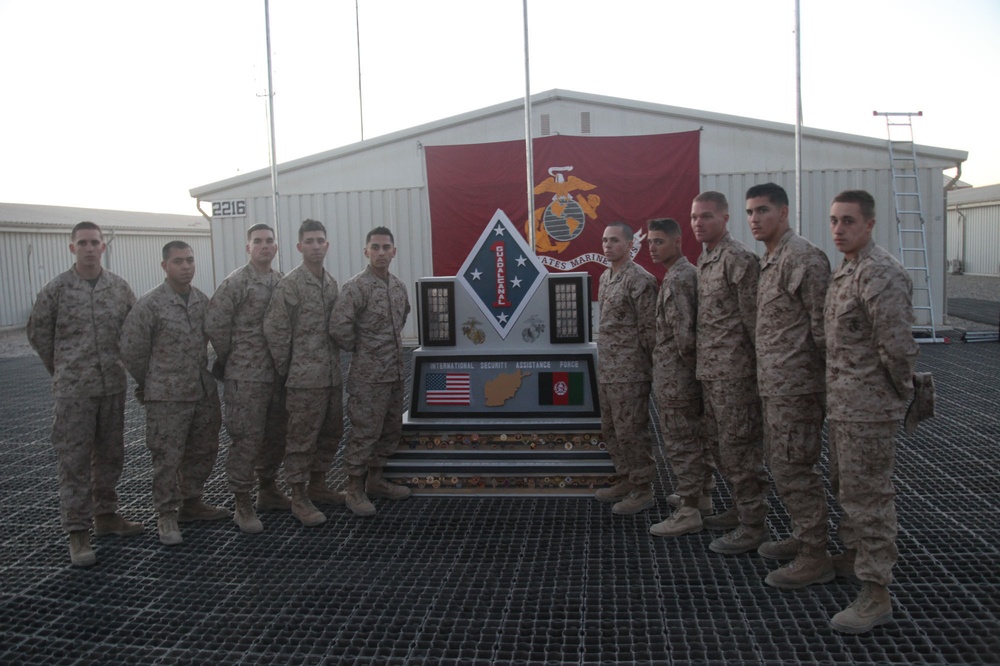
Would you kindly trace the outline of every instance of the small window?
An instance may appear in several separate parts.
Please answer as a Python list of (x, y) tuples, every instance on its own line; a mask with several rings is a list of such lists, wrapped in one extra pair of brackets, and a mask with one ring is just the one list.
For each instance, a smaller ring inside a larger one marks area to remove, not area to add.
[(551, 132), (550, 129), (550, 114), (541, 114), (541, 136), (549, 136)]
[(589, 111), (584, 111), (580, 113), (581, 125), (581, 134), (591, 134), (591, 115)]

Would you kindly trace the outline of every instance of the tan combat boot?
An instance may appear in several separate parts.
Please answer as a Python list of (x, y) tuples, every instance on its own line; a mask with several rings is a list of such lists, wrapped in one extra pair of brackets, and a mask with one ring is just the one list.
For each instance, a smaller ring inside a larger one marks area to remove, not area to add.
[(702, 516), (698, 508), (693, 506), (685, 506), (679, 508), (667, 519), (650, 527), (649, 531), (653, 536), (674, 537), (699, 532), (703, 530)]
[(631, 515), (651, 508), (655, 503), (652, 487), (650, 483), (647, 483), (634, 486), (632, 491), (623, 499), (612, 506), (612, 510), (615, 514), (622, 515)]
[(383, 475), (383, 468), (369, 467), (366, 485), (366, 493), (369, 497), (396, 500), (404, 500), (410, 497), (412, 493), (409, 487), (386, 480)]
[(598, 489), (594, 495), (597, 500), (606, 503), (615, 503), (624, 499), (634, 490), (635, 486), (626, 479), (619, 480), (609, 487)]
[(739, 526), (739, 515), (736, 507), (732, 507), (724, 512), (704, 517), (703, 522), (706, 528), (712, 530), (732, 530)]
[(758, 554), (765, 558), (780, 561), (789, 561), (794, 559), (799, 555), (800, 545), (799, 540), (793, 537), (791, 537), (778, 541), (767, 541), (758, 548)]
[(309, 497), (304, 483), (292, 484), (291, 512), (305, 527), (314, 527), (325, 523), (327, 519), (325, 515), (317, 509)]
[(329, 488), (326, 483), (325, 474), (321, 472), (311, 472), (308, 487), (308, 497), (313, 503), (320, 504), (331, 504), (344, 505), (344, 500), (343, 493)]
[(277, 486), (275, 478), (261, 478), (259, 482), (259, 487), (257, 495), (257, 509), (261, 511), (288, 511), (291, 507), (291, 501)]
[(857, 578), (855, 571), (855, 563), (857, 551), (853, 549), (848, 549), (843, 552), (832, 556), (831, 559), (835, 572), (836, 577), (860, 584), (862, 581)]
[(166, 511), (159, 514), (157, 524), (159, 539), (161, 543), (168, 546), (181, 544), (183, 540), (178, 524), (178, 511)]
[(376, 508), (365, 494), (364, 485), (364, 479), (360, 476), (349, 476), (348, 483), (345, 492), (345, 501), (346, 505), (355, 515), (362, 516), (370, 516), (376, 514)]
[[(700, 515), (704, 517), (712, 515), (714, 510), (712, 498), (710, 494), (703, 494), (697, 498), (697, 507), (700, 511)], [(681, 508), (683, 499), (675, 493), (667, 496), (667, 503), (674, 507)]]
[(182, 523), (188, 523), (198, 521), (210, 521), (228, 518), (231, 514), (226, 508), (207, 504), (203, 501), (201, 497), (184, 499), (177, 515), (177, 522)]
[(143, 523), (127, 521), (124, 517), (117, 513), (109, 513), (95, 516), (94, 521), (94, 531), (96, 536), (100, 536), (115, 535), (123, 537), (141, 535), (144, 531)]
[(242, 532), (249, 534), (258, 534), (263, 532), (263, 525), (256, 513), (250, 494), (251, 493), (235, 493), (235, 500), (234, 521)]
[(815, 551), (804, 547), (791, 562), (769, 573), (765, 580), (768, 585), (782, 589), (799, 589), (814, 584), (828, 583), (836, 577), (829, 553), (825, 550)]
[(736, 529), (712, 541), (709, 546), (710, 550), (717, 553), (729, 555), (736, 555), (758, 550), (756, 549), (768, 539), (766, 525), (750, 526), (740, 524)]
[(96, 556), (90, 544), (90, 534), (89, 530), (78, 530), (69, 532), (69, 551), (72, 565), (80, 567), (88, 567), (96, 564)]
[(890, 596), (887, 587), (869, 581), (865, 581), (856, 599), (845, 609), (835, 615), (830, 622), (831, 627), (838, 632), (852, 634), (867, 633), (875, 627), (891, 621), (892, 617), (892, 608)]

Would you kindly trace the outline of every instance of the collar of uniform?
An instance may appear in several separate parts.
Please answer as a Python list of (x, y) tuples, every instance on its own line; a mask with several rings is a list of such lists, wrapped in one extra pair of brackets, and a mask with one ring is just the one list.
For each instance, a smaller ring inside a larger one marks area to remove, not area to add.
[(718, 261), (721, 256), (722, 249), (731, 242), (731, 234), (727, 231), (713, 249), (705, 249), (702, 255), (700, 263), (702, 265)]
[(303, 272), (303, 276), (307, 282), (309, 282), (319, 286), (324, 286), (327, 282), (330, 276), (324, 269), (323, 272), (322, 277), (318, 277), (315, 275), (303, 264), (301, 268)]
[(189, 289), (188, 297), (187, 301), (170, 286), (170, 285), (165, 278), (161, 286), (167, 295), (169, 300), (174, 303), (186, 308), (188, 307), (198, 300), (195, 289), (192, 284)]
[(252, 264), (248, 262), (243, 269), (244, 275), (246, 278), (254, 282), (264, 282), (277, 281), (281, 276), (273, 269), (270, 269), (268, 273), (264, 274), (259, 274)]
[(860, 250), (855, 258), (849, 261), (845, 260), (837, 269), (833, 276), (834, 280), (844, 275), (849, 275), (854, 273), (859, 265), (861, 260), (867, 258), (871, 253), (875, 246), (874, 240), (869, 240), (869, 242)]
[[(78, 286), (86, 285), (90, 289), (90, 281), (82, 277), (76, 270), (76, 264), (74, 263), (73, 267), (70, 269), (74, 279)], [(96, 291), (104, 288), (107, 284), (105, 277), (105, 269), (102, 269), (97, 278), (97, 283), (93, 286), (93, 290)]]
[(674, 263), (667, 272), (668, 273), (678, 270), (686, 264), (690, 264), (687, 258), (682, 254)]
[(610, 282), (617, 281), (621, 276), (625, 274), (634, 262), (629, 256), (617, 271), (614, 271), (609, 264), (608, 271), (608, 281)]
[(788, 229), (779, 240), (773, 252), (766, 251), (759, 261), (760, 266), (762, 269), (772, 264), (777, 263), (783, 251), (790, 241), (794, 233), (793, 229)]
[[(381, 278), (377, 275), (373, 271), (370, 264), (367, 264), (362, 272), (365, 277), (379, 282), (383, 284), (387, 283), (388, 277), (385, 279)], [(387, 274), (390, 276), (392, 274)]]

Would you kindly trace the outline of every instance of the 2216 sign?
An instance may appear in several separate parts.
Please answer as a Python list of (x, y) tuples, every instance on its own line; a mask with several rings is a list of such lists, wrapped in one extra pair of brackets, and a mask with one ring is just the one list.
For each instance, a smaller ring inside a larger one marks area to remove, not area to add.
[(212, 202), (212, 217), (245, 217), (247, 213), (246, 208), (246, 200), (227, 200)]

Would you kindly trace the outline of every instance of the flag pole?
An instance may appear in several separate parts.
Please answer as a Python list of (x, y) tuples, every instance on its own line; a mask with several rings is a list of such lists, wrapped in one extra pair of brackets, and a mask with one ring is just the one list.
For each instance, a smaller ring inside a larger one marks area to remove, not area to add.
[(269, 17), (269, 0), (264, 0), (267, 59), (268, 101), (269, 130), (270, 140), (270, 167), (272, 187), (272, 206), (275, 230), (279, 228), (278, 203), (278, 180), (277, 180), (274, 109), (273, 101), (274, 97), (272, 77), (272, 60)]
[(801, 71), (801, 45), (800, 22), (800, 0), (795, 0), (795, 66), (796, 88), (796, 113), (795, 136), (795, 177), (796, 199), (796, 231), (800, 236), (802, 233), (802, 114)]
[(358, 0), (355, 0), (356, 28), (356, 42), (357, 50), (358, 72), (359, 106), (360, 130), (360, 137), (363, 142), (364, 139), (363, 114), (363, 98), (362, 79), (361, 60), (360, 37), (360, 25)]
[(534, 219), (533, 148), (531, 125), (530, 72), (528, 25), (528, 7), (527, 0), (523, 0), (524, 55), (525, 73), (525, 131), (526, 153), (527, 197), (527, 216), (529, 232), (529, 244), (533, 254), (536, 250), (535, 223)]

